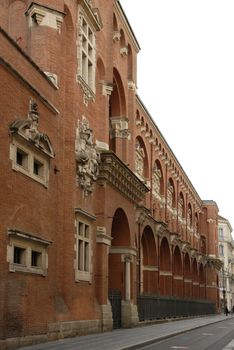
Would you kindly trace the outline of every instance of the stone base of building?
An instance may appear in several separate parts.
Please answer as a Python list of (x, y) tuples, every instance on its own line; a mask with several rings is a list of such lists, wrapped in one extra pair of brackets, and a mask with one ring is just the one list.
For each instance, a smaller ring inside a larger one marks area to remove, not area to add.
[(122, 300), (121, 312), (122, 314), (121, 320), (122, 322), (122, 327), (125, 328), (136, 326), (139, 322), (139, 320), (137, 306), (131, 303), (131, 301), (126, 301)]
[(105, 304), (107, 305), (101, 305), (102, 315), (102, 330), (100, 331), (104, 332), (111, 331), (113, 328), (112, 308), (110, 304)]
[(69, 337), (79, 336), (93, 333), (97, 333), (102, 331), (101, 322), (100, 320), (83, 320), (81, 321), (72, 321), (49, 324), (48, 329), (48, 333), (46, 334), (26, 336), (24, 337), (11, 338), (0, 340), (0, 350), (13, 350), (21, 347), (43, 343), (64, 338)]

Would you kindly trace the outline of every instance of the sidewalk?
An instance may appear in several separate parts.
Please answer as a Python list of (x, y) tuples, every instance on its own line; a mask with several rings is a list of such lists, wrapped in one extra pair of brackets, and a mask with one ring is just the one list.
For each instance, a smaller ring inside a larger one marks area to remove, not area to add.
[(168, 320), (168, 322), (147, 326), (138, 327), (129, 329), (121, 329), (106, 333), (101, 333), (77, 337), (73, 338), (69, 338), (37, 345), (20, 348), (22, 350), (131, 350), (136, 349), (162, 339), (188, 331), (209, 324), (221, 321), (233, 316), (217, 315), (174, 321)]

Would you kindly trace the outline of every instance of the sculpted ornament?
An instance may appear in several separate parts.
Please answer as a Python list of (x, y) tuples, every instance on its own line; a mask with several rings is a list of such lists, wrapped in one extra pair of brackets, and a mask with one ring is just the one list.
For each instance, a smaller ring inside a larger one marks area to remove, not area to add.
[(93, 182), (97, 179), (99, 171), (100, 154), (97, 152), (95, 144), (93, 142), (93, 131), (89, 127), (89, 123), (87, 119), (83, 116), (81, 122), (79, 119), (76, 134), (76, 142), (75, 149), (77, 165), (77, 181), (81, 188), (83, 188), (85, 197), (93, 192)]
[(27, 119), (16, 119), (10, 126), (10, 134), (17, 134), (34, 145), (36, 147), (51, 157), (54, 157), (54, 152), (51, 143), (47, 134), (43, 133), (38, 130), (39, 121), (39, 117), (38, 106), (36, 102), (30, 99), (30, 103), (28, 117)]

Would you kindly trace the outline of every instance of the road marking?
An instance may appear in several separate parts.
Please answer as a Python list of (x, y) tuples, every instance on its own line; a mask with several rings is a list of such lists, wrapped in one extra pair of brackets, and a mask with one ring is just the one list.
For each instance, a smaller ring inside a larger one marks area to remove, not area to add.
[(170, 348), (175, 349), (190, 349), (186, 346), (173, 346)]
[(234, 338), (232, 341), (225, 346), (226, 347), (221, 350), (232, 350), (234, 347)]
[(213, 333), (202, 333), (202, 335), (208, 336), (215, 335)]

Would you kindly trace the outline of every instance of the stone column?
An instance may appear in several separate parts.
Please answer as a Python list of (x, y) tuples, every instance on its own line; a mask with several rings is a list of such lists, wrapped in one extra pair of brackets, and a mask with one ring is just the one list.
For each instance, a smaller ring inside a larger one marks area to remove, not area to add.
[(96, 236), (97, 249), (97, 253), (99, 257), (97, 264), (96, 279), (96, 290), (97, 298), (100, 304), (102, 312), (102, 331), (109, 331), (113, 329), (112, 309), (110, 303), (108, 299), (108, 262), (109, 248), (111, 244), (111, 237), (106, 234), (106, 228), (98, 226)]

